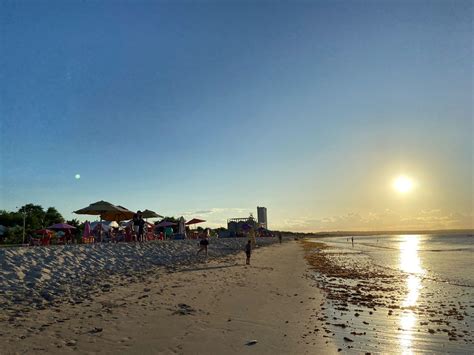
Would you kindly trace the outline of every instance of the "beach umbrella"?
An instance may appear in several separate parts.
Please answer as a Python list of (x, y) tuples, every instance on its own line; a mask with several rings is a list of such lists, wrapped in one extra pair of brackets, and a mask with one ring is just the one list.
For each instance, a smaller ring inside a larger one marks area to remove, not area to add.
[(135, 212), (129, 210), (124, 207), (120, 206), (116, 206), (121, 210), (119, 211), (115, 211), (107, 212), (102, 215), (102, 219), (108, 221), (119, 221), (128, 220), (134, 217)]
[(147, 209), (142, 212), (142, 217), (145, 218), (162, 218), (164, 217), (160, 215), (153, 211)]
[(91, 229), (90, 222), (88, 221), (86, 221), (84, 225), (83, 237), (86, 238), (90, 237), (91, 235)]
[(178, 232), (179, 234), (183, 234), (186, 239), (185, 218), (181, 216), (179, 220), (178, 227)]
[[(122, 221), (132, 219), (135, 214), (136, 213), (120, 205), (118, 205), (116, 206), (123, 210), (122, 211), (121, 213), (115, 213), (116, 218), (112, 220), (114, 220), (119, 222)], [(107, 220), (109, 220), (108, 218)]]
[(75, 229), (77, 228), (73, 226), (65, 223), (58, 223), (51, 226), (47, 227), (47, 229), (56, 230), (70, 230)]
[(45, 235), (49, 235), (53, 234), (53, 231), (52, 231), (48, 229), (41, 229), (33, 231), (34, 234), (40, 234), (44, 236)]
[(175, 223), (167, 221), (161, 221), (161, 222), (155, 225), (155, 227), (165, 227), (163, 228), (174, 226), (178, 224), (176, 223)]
[(109, 231), (110, 227), (108, 223), (103, 221), (94, 221), (96, 222), (92, 222), (90, 225), (91, 230), (102, 230), (106, 232)]
[(206, 222), (205, 220), (197, 219), (198, 218), (194, 218), (184, 224), (189, 225), (196, 224)]
[(121, 226), (116, 222), (118, 221), (111, 221), (107, 223), (108, 226), (112, 228), (118, 228)]
[(79, 214), (94, 215), (98, 215), (103, 220), (115, 221), (119, 221), (133, 218), (134, 212), (127, 209), (122, 206), (117, 206), (102, 200), (97, 202), (93, 203), (86, 207), (73, 212)]

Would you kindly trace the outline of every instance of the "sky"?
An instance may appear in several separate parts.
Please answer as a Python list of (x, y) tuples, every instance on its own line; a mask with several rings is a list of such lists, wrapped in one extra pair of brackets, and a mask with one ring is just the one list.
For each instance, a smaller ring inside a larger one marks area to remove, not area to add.
[[(469, 1), (90, 1), (0, 1), (0, 209), (13, 210), (27, 203), (56, 207), (67, 218), (87, 219), (72, 212), (101, 199), (135, 210), (148, 208), (164, 215), (204, 218), (210, 227), (225, 226), (227, 218), (256, 215), (256, 206), (267, 206), (269, 229), (301, 231), (474, 228), (473, 195), (473, 3)], [(404, 194), (393, 188), (393, 180), (403, 174), (414, 184), (412, 190)]]

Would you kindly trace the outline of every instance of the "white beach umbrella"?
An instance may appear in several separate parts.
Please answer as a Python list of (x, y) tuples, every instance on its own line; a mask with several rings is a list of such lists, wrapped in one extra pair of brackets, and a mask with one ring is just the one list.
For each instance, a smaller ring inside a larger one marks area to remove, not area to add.
[(186, 238), (185, 221), (185, 220), (183, 216), (181, 216), (179, 220), (178, 227), (178, 232), (179, 234), (183, 234)]

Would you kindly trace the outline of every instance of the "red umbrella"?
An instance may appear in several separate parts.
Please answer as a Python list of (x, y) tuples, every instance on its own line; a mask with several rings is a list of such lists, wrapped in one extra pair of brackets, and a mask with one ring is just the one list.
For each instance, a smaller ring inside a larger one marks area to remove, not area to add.
[(51, 230), (47, 229), (39, 229), (41, 230), (36, 230), (35, 229), (34, 234), (49, 235), (53, 233)]
[(199, 223), (206, 222), (205, 220), (197, 219), (198, 218), (194, 218), (184, 224), (188, 225), (197, 224)]

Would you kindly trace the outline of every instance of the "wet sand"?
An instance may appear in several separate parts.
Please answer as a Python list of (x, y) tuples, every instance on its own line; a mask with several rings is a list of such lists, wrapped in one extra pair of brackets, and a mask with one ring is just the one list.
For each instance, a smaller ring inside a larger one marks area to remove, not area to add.
[(149, 354), (153, 353), (176, 354), (246, 354), (291, 354), (333, 353), (338, 352), (329, 337), (323, 330), (322, 313), (323, 296), (308, 276), (308, 267), (304, 259), (304, 251), (299, 242), (290, 242), (256, 249), (252, 257), (252, 265), (246, 267), (243, 253), (213, 259), (203, 263), (153, 268), (134, 275), (133, 281), (123, 275), (111, 275), (107, 282), (108, 286), (99, 288), (88, 299), (71, 304), (65, 303), (56, 303), (41, 309), (33, 309), (15, 312), (3, 309), (0, 315), (1, 353), (134, 353)]
[(472, 288), (450, 285), (412, 273), (408, 273), (375, 265), (367, 255), (349, 249), (331, 247), (319, 240), (303, 241), (307, 260), (314, 270), (313, 277), (326, 295), (327, 302), (324, 315), (319, 318), (325, 323), (324, 331), (331, 335), (340, 351), (359, 353), (384, 353), (388, 352), (407, 353), (437, 352), (472, 353), (473, 334), (472, 327), (474, 302)]

